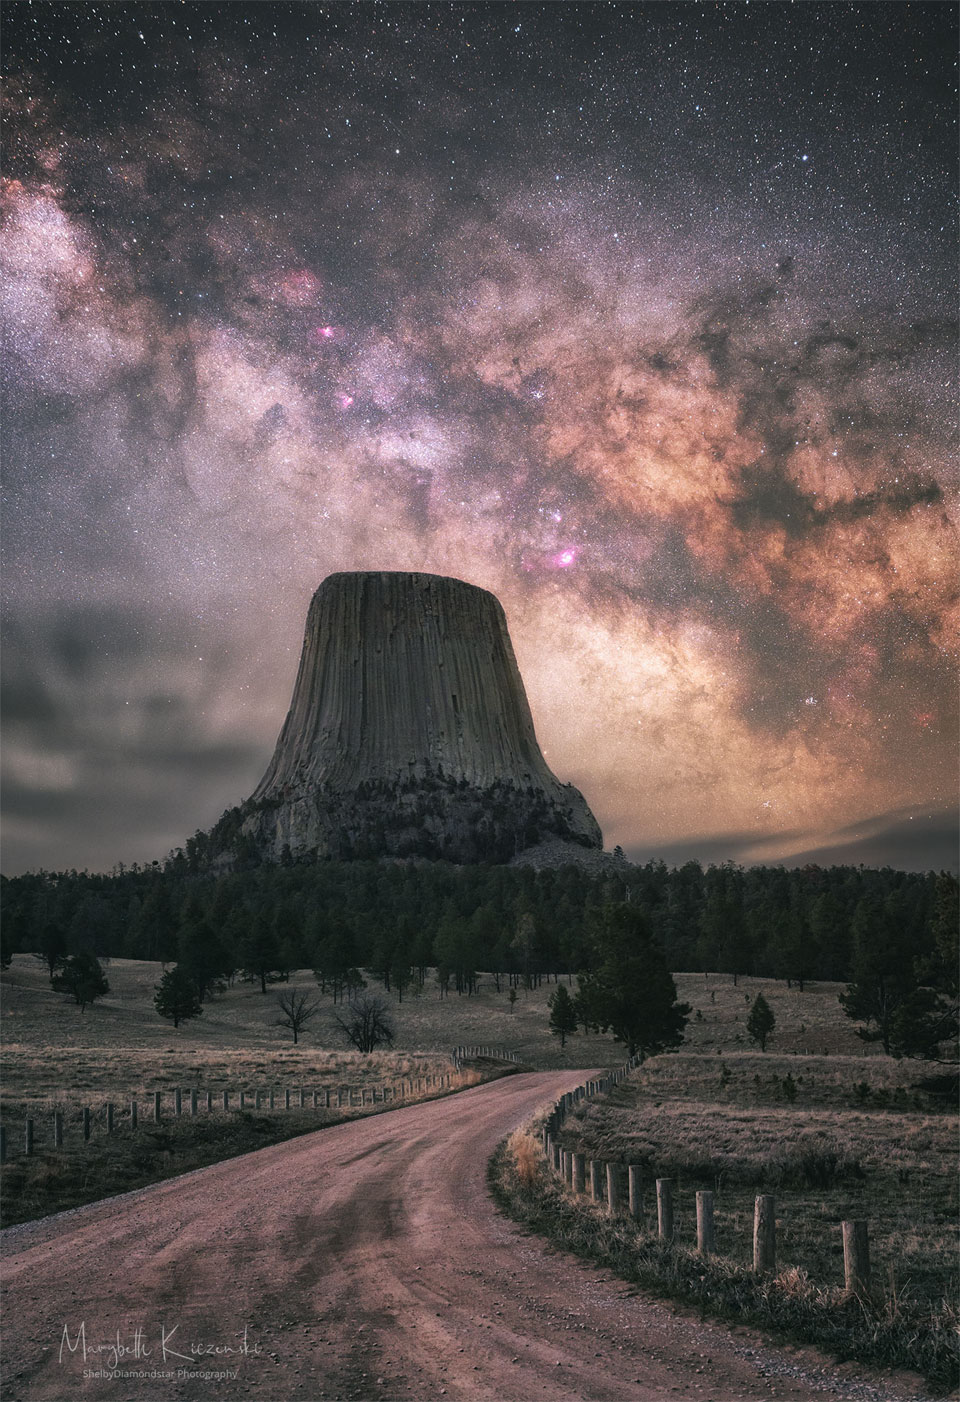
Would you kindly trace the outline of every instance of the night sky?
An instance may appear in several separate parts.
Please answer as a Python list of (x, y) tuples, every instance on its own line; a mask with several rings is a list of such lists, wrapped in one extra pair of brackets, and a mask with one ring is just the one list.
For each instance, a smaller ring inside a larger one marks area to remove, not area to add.
[(158, 859), (250, 793), (266, 766), (289, 703), (310, 594), (335, 569), (415, 569), (455, 575), (493, 590), (504, 604), (543, 750), (556, 774), (581, 787), (612, 844), (642, 858), (864, 861), (923, 868), (955, 864), (956, 740), (956, 8), (950, 4), (56, 4), (6, 0), (4, 14), (7, 119), (2, 294), (4, 325), (4, 872)]

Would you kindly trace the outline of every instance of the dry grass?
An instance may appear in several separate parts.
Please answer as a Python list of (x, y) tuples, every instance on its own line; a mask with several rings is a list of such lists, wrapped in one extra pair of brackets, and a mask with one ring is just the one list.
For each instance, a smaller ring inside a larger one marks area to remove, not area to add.
[(751, 1005), (761, 991), (776, 1018), (776, 1026), (768, 1045), (768, 1053), (871, 1057), (882, 1053), (876, 1044), (865, 1044), (857, 1037), (854, 1024), (842, 1014), (837, 1000), (845, 985), (836, 983), (808, 983), (803, 992), (772, 979), (740, 978), (736, 986), (729, 975), (674, 974), (680, 998), (692, 1007), (684, 1050), (712, 1053), (752, 1049), (745, 1027)]
[[(753, 1323), (797, 1343), (813, 1343), (843, 1359), (920, 1372), (937, 1395), (955, 1388), (958, 1376), (957, 1341), (958, 1313), (954, 1294), (924, 1300), (899, 1276), (880, 1282), (871, 1299), (846, 1298), (842, 1286), (842, 1270), (825, 1275), (818, 1269), (784, 1263), (775, 1275), (757, 1278), (742, 1244), (749, 1239), (752, 1212), (727, 1212), (726, 1226), (735, 1229), (735, 1238), (723, 1233), (724, 1217), (718, 1205), (718, 1254), (703, 1258), (682, 1215), (693, 1203), (680, 1199), (677, 1238), (670, 1244), (659, 1241), (650, 1203), (644, 1220), (637, 1223), (623, 1213), (615, 1216), (565, 1187), (542, 1163), (531, 1171), (524, 1148), (513, 1137), (500, 1148), (489, 1164), (489, 1184), (499, 1204), (512, 1218), (545, 1235), (559, 1246), (607, 1266), (624, 1279), (737, 1323)], [(784, 1221), (778, 1212), (779, 1259), (794, 1255), (802, 1244), (783, 1231)], [(799, 1197), (792, 1207), (803, 1209)]]
[[(421, 1050), (412, 1045), (409, 1025), (395, 1050), (363, 1055), (347, 1048), (329, 997), (322, 1000), (310, 974), (295, 975), (292, 984), (316, 992), (322, 1010), (295, 1048), (288, 1032), (274, 1025), (278, 1014), (276, 986), (263, 995), (241, 982), (205, 1008), (202, 1016), (175, 1029), (157, 1016), (151, 1000), (162, 969), (156, 964), (115, 959), (107, 967), (111, 994), (81, 1014), (75, 1004), (50, 988), (45, 970), (30, 956), (18, 955), (3, 977), (4, 1064), (2, 1114), (9, 1158), (4, 1170), (3, 1223), (24, 1220), (156, 1180), (384, 1106), (383, 1089), (407, 1082), (406, 1101), (440, 1093), (438, 1086), (410, 1091), (410, 1083), (453, 1072), (448, 1050), (461, 1038), (446, 1018), (445, 1036)], [(343, 1093), (344, 1105), (329, 1112), (310, 1104), (313, 1090)], [(26, 1117), (33, 1119), (35, 1154), (28, 1159), (23, 1152)], [(474, 1084), (497, 1070), (488, 1066), (484, 1071), (466, 1070), (456, 1084)], [(163, 1123), (152, 1124), (152, 1097), (157, 1090), (163, 1094)], [(54, 1150), (54, 1113), (63, 1115), (64, 1147)], [(366, 1091), (367, 1106), (347, 1108), (347, 1091)], [(135, 1134), (129, 1127), (129, 1104), (137, 1100), (141, 1122)], [(91, 1140), (83, 1142), (82, 1107), (91, 1111)], [(183, 1118), (174, 1120), (173, 1091), (183, 1091)], [(189, 1116), (189, 1090), (200, 1092), (200, 1114)], [(107, 1102), (114, 1104), (115, 1133), (106, 1134)], [(231, 1113), (220, 1110), (223, 1089), (230, 1092)], [(247, 1091), (247, 1111), (237, 1111), (239, 1091)], [(264, 1092), (262, 1110), (252, 1109), (255, 1091)], [(214, 1114), (205, 1113), (206, 1091), (213, 1093)], [(277, 1113), (268, 1110), (269, 1090), (276, 1092)], [(300, 1087), (307, 1092), (307, 1108), (298, 1109)], [(293, 1108), (282, 1110), (286, 1090), (292, 1092)], [(368, 1102), (375, 1088), (377, 1105)]]
[(507, 1142), (507, 1151), (511, 1158), (519, 1181), (522, 1187), (529, 1190), (536, 1184), (543, 1169), (543, 1161), (540, 1145), (529, 1130), (522, 1128), (512, 1133)]
[[(763, 1191), (776, 1197), (779, 1277), (765, 1288), (795, 1297), (787, 1316), (816, 1315), (841, 1299), (843, 1280), (841, 1221), (857, 1217), (868, 1220), (874, 1285), (870, 1327), (876, 1333), (895, 1320), (905, 1341), (913, 1330), (927, 1339), (946, 1340), (955, 1321), (958, 1278), (957, 1116), (941, 1111), (912, 1085), (929, 1069), (915, 1062), (897, 1062), (883, 1056), (804, 1056), (740, 1051), (735, 1045), (719, 1056), (687, 1051), (649, 1061), (608, 1095), (581, 1105), (567, 1118), (559, 1142), (604, 1162), (640, 1165), (644, 1194), (641, 1236), (656, 1239), (655, 1179), (673, 1180), (676, 1224), (675, 1250), (696, 1254), (695, 1191), (714, 1190), (718, 1255), (736, 1272), (750, 1271), (754, 1196)], [(935, 1372), (948, 1365), (939, 1342)], [(773, 1319), (779, 1306), (770, 1300), (761, 1306)]]
[[(114, 959), (106, 967), (111, 993), (84, 1012), (50, 988), (45, 970), (30, 955), (18, 955), (3, 976), (2, 1036), (9, 1058), (7, 1075), (11, 1094), (48, 1093), (66, 1080), (106, 1094), (107, 1085), (100, 1065), (113, 1068), (126, 1065), (132, 1052), (143, 1084), (192, 1067), (233, 1071), (245, 1069), (258, 1076), (306, 1072), (337, 1076), (337, 1067), (380, 1070), (377, 1057), (359, 1058), (348, 1050), (331, 997), (321, 995), (310, 971), (294, 972), (289, 987), (308, 991), (317, 997), (321, 1008), (294, 1050), (290, 1034), (276, 1026), (278, 984), (262, 996), (257, 985), (236, 981), (224, 995), (205, 1005), (202, 1016), (175, 1029), (157, 1016), (151, 1001), (162, 970), (158, 963)], [(537, 1069), (618, 1064), (623, 1051), (607, 1037), (573, 1037), (563, 1052), (549, 1030), (547, 1000), (555, 985), (521, 993), (512, 1012), (505, 989), (498, 995), (491, 977), (484, 976), (477, 996), (439, 998), (436, 985), (429, 979), (420, 997), (405, 996), (402, 1005), (388, 994), (397, 1033), (392, 1054), (397, 1067), (435, 1069), (457, 1043), (504, 1045)], [(381, 985), (371, 979), (370, 992), (383, 993)]]

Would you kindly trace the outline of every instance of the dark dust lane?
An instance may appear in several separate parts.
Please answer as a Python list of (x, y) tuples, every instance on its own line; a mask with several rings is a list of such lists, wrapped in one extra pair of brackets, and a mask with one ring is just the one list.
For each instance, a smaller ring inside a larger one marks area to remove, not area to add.
[(3, 1233), (4, 1402), (73, 1398), (138, 1399), (353, 1399), (494, 1402), (650, 1402), (654, 1399), (736, 1400), (851, 1396), (849, 1379), (823, 1377), (819, 1385), (773, 1349), (747, 1356), (744, 1340), (636, 1294), (619, 1281), (548, 1247), (498, 1216), (485, 1188), (485, 1163), (499, 1140), (541, 1104), (579, 1081), (579, 1072), (515, 1076), (449, 1098), (328, 1129), (114, 1199)]

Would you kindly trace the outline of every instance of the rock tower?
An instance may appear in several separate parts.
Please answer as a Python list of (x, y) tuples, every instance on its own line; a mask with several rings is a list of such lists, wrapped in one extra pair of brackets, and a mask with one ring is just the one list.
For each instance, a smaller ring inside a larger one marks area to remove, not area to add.
[(354, 572), (330, 575), (317, 589), (309, 609), (301, 661), (290, 708), (269, 767), (251, 799), (240, 810), (242, 838), (269, 860), (416, 856), (460, 862), (506, 862), (537, 843), (561, 841), (601, 849), (601, 832), (580, 791), (555, 779), (542, 756), (500, 603), (490, 592), (453, 578), (406, 572)]

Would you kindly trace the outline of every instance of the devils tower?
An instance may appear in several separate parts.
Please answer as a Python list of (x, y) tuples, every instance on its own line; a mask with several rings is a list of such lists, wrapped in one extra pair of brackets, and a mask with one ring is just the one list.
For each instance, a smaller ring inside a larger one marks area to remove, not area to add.
[(558, 782), (541, 754), (502, 607), (491, 593), (459, 580), (422, 573), (358, 572), (332, 574), (319, 586), (309, 608), (303, 649), (291, 706), (268, 769), (249, 802), (241, 808), (243, 838), (269, 860), (414, 856), (460, 862), (505, 862), (538, 843), (558, 840), (601, 849), (601, 830), (577, 788)]

